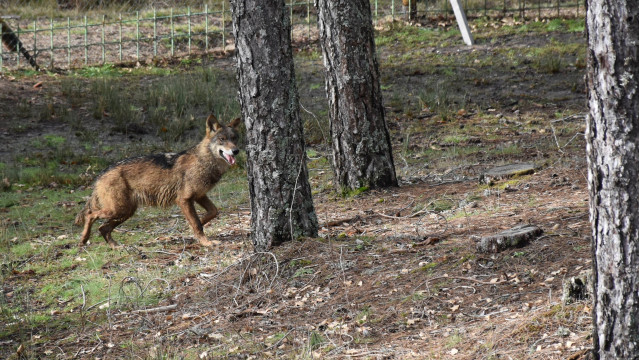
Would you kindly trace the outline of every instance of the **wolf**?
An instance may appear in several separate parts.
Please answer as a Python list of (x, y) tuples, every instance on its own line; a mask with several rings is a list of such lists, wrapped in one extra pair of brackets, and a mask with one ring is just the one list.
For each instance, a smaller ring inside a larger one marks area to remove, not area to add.
[[(111, 248), (116, 248), (118, 243), (112, 239), (111, 231), (134, 214), (138, 206), (145, 205), (165, 207), (176, 204), (180, 207), (194, 233), (195, 237), (202, 246), (209, 246), (213, 243), (208, 240), (203, 231), (203, 226), (218, 215), (218, 210), (206, 193), (220, 180), (223, 175), (235, 162), (239, 150), (237, 145), (239, 118), (234, 119), (226, 126), (220, 124), (213, 114), (206, 119), (206, 134), (201, 142), (195, 146), (179, 153), (167, 153), (150, 155), (125, 159), (115, 164), (102, 173), (95, 182), (93, 193), (83, 209), (74, 220), (77, 225), (85, 224), (78, 247), (85, 246), (90, 236), (92, 224), (99, 218), (106, 221), (97, 229)], [(207, 211), (202, 217), (198, 218), (195, 207), (195, 202)]]

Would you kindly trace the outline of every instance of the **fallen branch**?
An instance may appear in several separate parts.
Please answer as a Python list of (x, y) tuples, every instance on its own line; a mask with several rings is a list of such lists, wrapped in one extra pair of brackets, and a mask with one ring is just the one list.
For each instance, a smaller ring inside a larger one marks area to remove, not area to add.
[(327, 227), (325, 228), (339, 226), (345, 223), (350, 223), (355, 222), (363, 220), (362, 219), (359, 214), (354, 217), (348, 218), (335, 220), (326, 222), (323, 225), (323, 227)]
[(509, 282), (507, 281), (509, 280), (502, 280), (494, 282), (487, 281), (466, 277), (453, 276), (443, 275), (444, 276), (440, 276), (427, 279), (414, 288), (414, 290), (418, 290), (417, 289), (431, 281), (439, 280), (444, 279), (454, 279), (474, 282), (483, 285), (496, 285)]
[(146, 314), (162, 312), (169, 311), (173, 310), (177, 308), (177, 304), (171, 304), (171, 305), (156, 307), (157, 308), (144, 309), (134, 310), (129, 312), (121, 313), (121, 315), (139, 314), (140, 313)]
[[(373, 213), (375, 214), (386, 218), (395, 219), (406, 219), (415, 217), (424, 213), (429, 213), (430, 211), (426, 209), (423, 209), (412, 214), (404, 216), (396, 216), (386, 215), (382, 213), (376, 212)], [(427, 206), (430, 205), (429, 203)]]

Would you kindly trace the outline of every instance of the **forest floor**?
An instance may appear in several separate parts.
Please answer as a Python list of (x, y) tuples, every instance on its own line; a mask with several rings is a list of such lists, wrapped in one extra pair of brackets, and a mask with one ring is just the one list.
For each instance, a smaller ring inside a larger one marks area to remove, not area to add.
[[(4, 192), (0, 192), (0, 358), (177, 358), (521, 359), (583, 359), (591, 346), (591, 301), (562, 302), (564, 281), (592, 267), (585, 155), (585, 43), (582, 20), (541, 21), (475, 20), (477, 46), (463, 47), (452, 24), (411, 26), (401, 23), (381, 24), (377, 38), (382, 85), (400, 187), (340, 194), (331, 183), (321, 60), (316, 44), (299, 44), (296, 66), (308, 144), (310, 182), (321, 227), (319, 237), (289, 241), (267, 253), (254, 253), (248, 237), (250, 213), (245, 171), (240, 165), (208, 194), (221, 210), (221, 216), (205, 227), (206, 234), (222, 243), (209, 249), (198, 246), (178, 209), (142, 209), (113, 234), (123, 248), (111, 251), (95, 233), (86, 249), (76, 248), (80, 230), (71, 223), (90, 192), (91, 180), (109, 163), (123, 157), (160, 150), (178, 150), (202, 137), (203, 119), (212, 108), (226, 121), (238, 113), (233, 57), (170, 60), (165, 63), (121, 68), (107, 66), (70, 73), (35, 74), (19, 70), (0, 75), (0, 167)], [(544, 233), (523, 247), (488, 254), (477, 251), (476, 244), (483, 237), (523, 224), (538, 225)], [(497, 165), (533, 163), (535, 173), (482, 182), (483, 174)], [(187, 116), (171, 112), (183, 105), (194, 112)], [(202, 94), (188, 92), (205, 85), (216, 88)], [(187, 99), (173, 99), (169, 95), (184, 92)], [(119, 121), (118, 116), (133, 116), (130, 120)], [(207, 83), (193, 82), (203, 75)]]

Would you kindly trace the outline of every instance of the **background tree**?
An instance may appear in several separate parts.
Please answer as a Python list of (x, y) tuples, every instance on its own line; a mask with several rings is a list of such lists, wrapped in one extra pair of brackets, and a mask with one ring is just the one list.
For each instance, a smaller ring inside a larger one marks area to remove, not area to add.
[(596, 358), (609, 359), (635, 359), (639, 357), (639, 144), (639, 65), (637, 57), (639, 38), (639, 0), (589, 0), (587, 4), (588, 60), (588, 99), (590, 111), (587, 123), (587, 154), (589, 165), (590, 216), (593, 234), (594, 324), (594, 350)]
[(232, 0), (233, 28), (237, 50), (237, 69), (239, 84), (239, 98), (247, 136), (247, 167), (251, 208), (251, 225), (252, 239), (256, 249), (261, 250), (299, 236), (316, 236), (318, 227), (317, 218), (314, 210), (308, 178), (303, 130), (299, 115), (298, 91), (296, 86), (290, 35), (290, 20), (283, 0)]
[(369, 0), (317, 0), (320, 42), (324, 58), (326, 87), (329, 104), (329, 114), (333, 153), (333, 165), (336, 177), (336, 185), (345, 189), (356, 189), (364, 186), (375, 187), (397, 186), (397, 182), (389, 133), (385, 122), (380, 83)]

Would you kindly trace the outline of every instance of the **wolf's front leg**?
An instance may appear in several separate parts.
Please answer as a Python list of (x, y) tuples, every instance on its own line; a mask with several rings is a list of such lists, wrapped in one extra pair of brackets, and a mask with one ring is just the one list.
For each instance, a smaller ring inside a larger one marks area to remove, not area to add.
[(206, 225), (210, 221), (215, 218), (218, 214), (218, 210), (209, 198), (205, 195), (200, 198), (196, 199), (195, 201), (207, 211), (202, 217), (200, 221), (202, 225)]
[(188, 222), (193, 230), (195, 236), (199, 243), (204, 246), (209, 246), (213, 243), (207, 239), (204, 233), (202, 224), (197, 216), (193, 201), (189, 199), (177, 199), (176, 202), (181, 209), (185, 216)]

